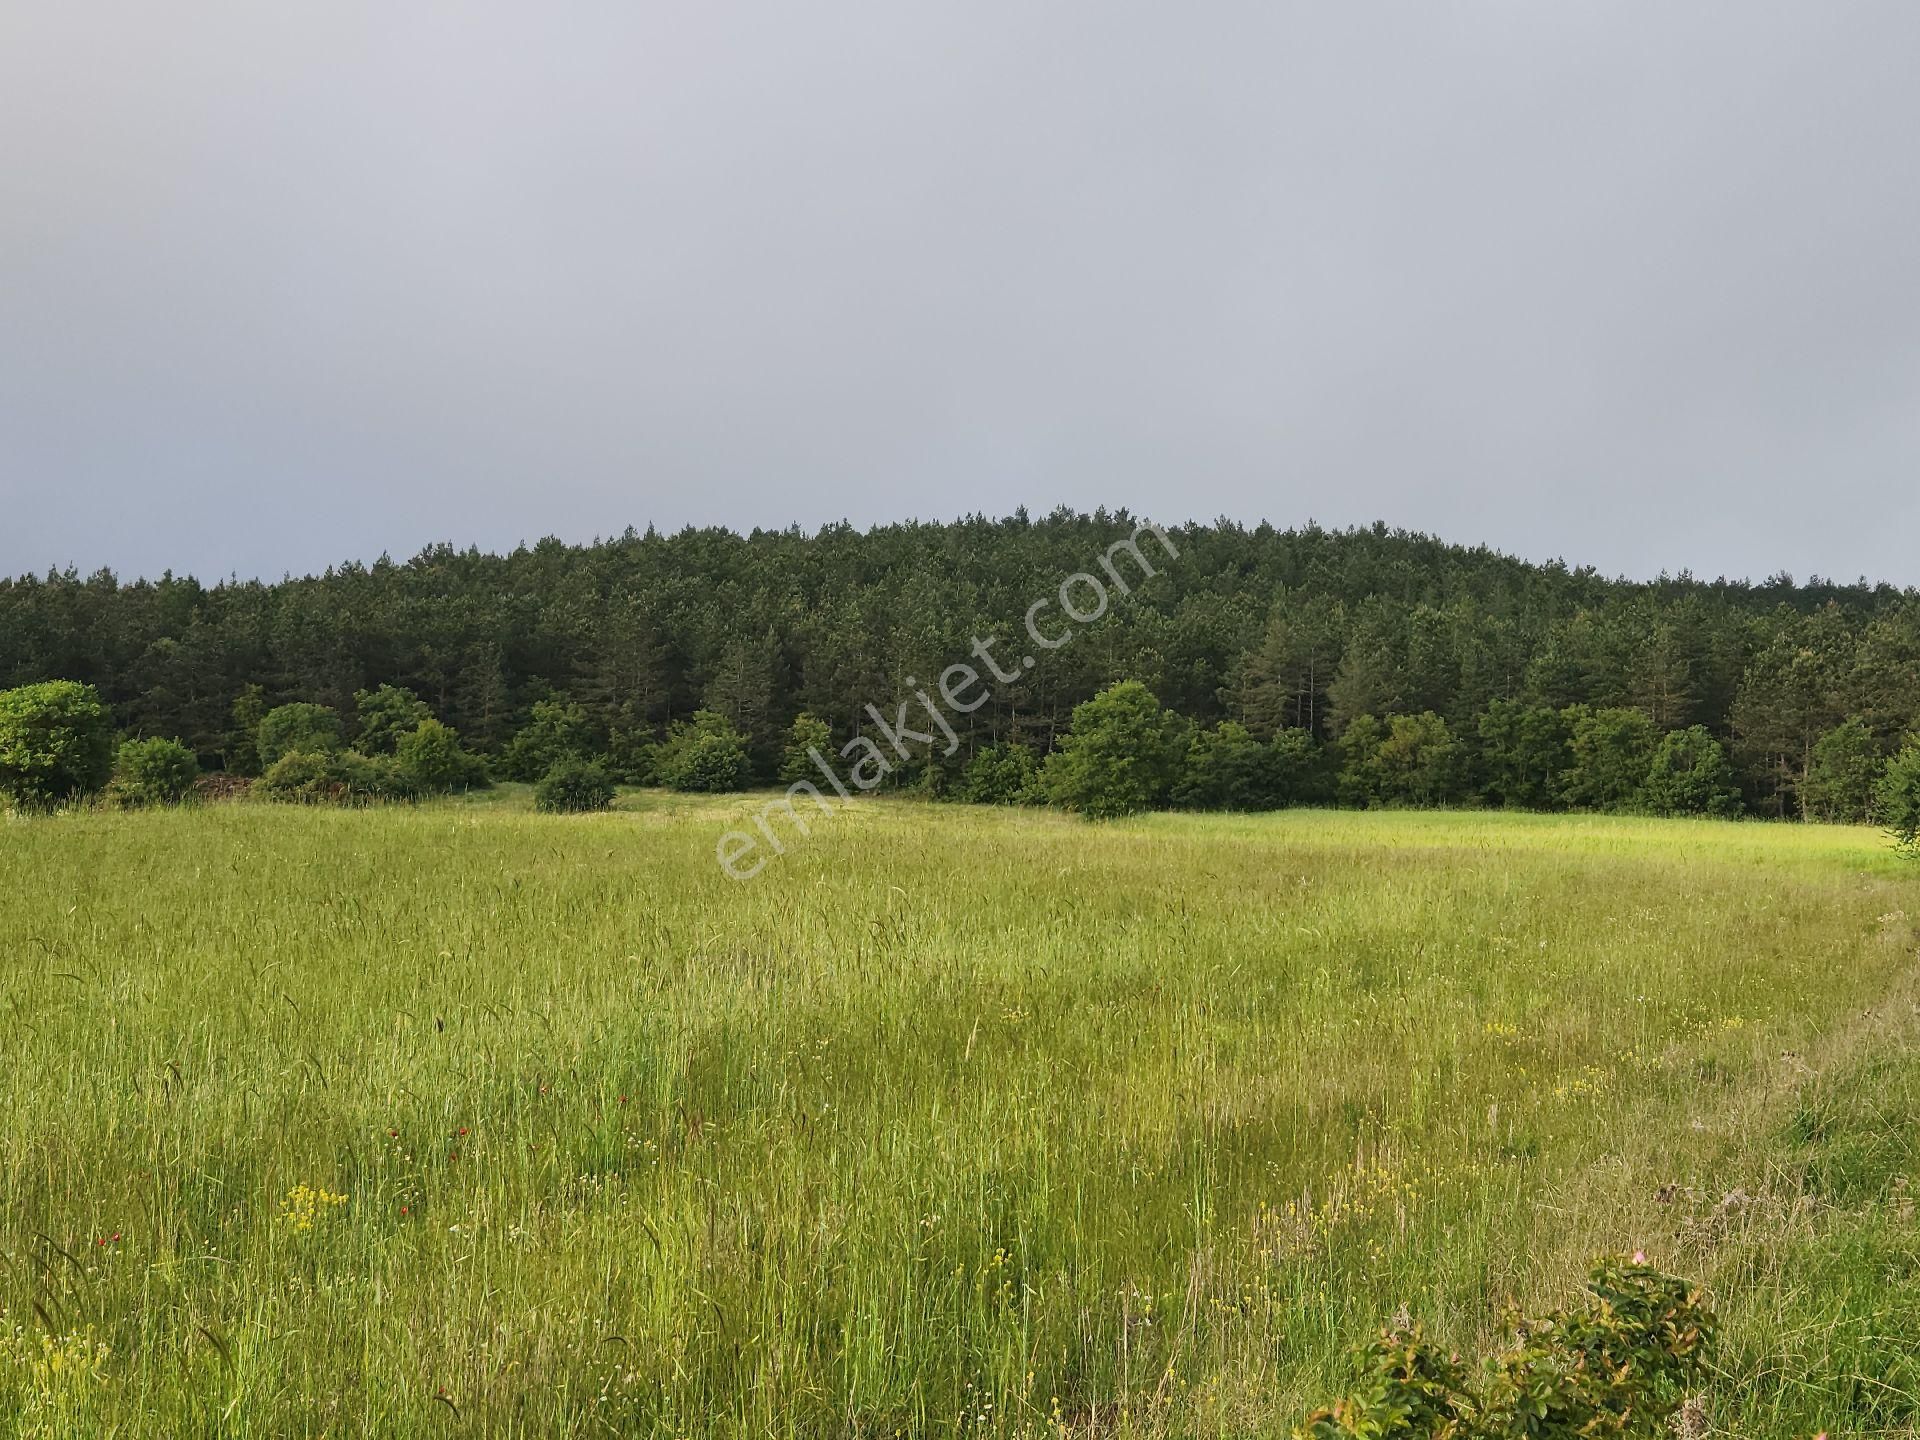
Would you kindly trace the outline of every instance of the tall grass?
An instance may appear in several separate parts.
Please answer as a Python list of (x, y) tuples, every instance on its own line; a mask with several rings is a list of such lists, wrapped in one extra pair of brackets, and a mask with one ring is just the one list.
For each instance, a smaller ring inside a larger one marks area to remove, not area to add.
[(1505, 1302), (1558, 1302), (1597, 1253), (1633, 1251), (1710, 1283), (1726, 1329), (1710, 1410), (1741, 1433), (1912, 1432), (1920, 1413), (1920, 1229), (1914, 1222), (1916, 881), (1869, 831), (1508, 816), (1305, 814), (1088, 826), (1059, 817), (873, 802), (824, 824), (747, 884), (722, 877), (711, 847), (740, 806), (704, 801), (567, 819), (504, 803), (353, 813), (241, 806), (0, 825), (0, 1198), (0, 1410), (23, 1435), (1273, 1434), (1338, 1388), (1347, 1349), (1402, 1304), (1464, 1350), (1492, 1340)]

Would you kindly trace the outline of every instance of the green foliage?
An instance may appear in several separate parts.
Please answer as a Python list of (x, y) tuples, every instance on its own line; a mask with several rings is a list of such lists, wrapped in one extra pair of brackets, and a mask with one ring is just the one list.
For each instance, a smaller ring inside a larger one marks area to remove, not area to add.
[(1175, 804), (1196, 809), (1254, 811), (1276, 809), (1325, 797), (1324, 755), (1321, 748), (1304, 729), (1281, 729), (1265, 744), (1236, 722), (1227, 721), (1212, 730), (1194, 732), (1187, 745), (1183, 768), (1171, 795)]
[(957, 791), (957, 798), (970, 803), (990, 805), (1030, 805), (1044, 802), (1040, 761), (1030, 747), (1016, 742), (982, 747), (966, 764)]
[(51, 805), (96, 792), (107, 782), (113, 767), (113, 728), (109, 710), (94, 687), (70, 681), (49, 681), (0, 692), (0, 793), (25, 806)]
[(182, 803), (191, 795), (200, 770), (197, 758), (190, 749), (176, 740), (155, 738), (125, 741), (119, 748), (108, 793), (113, 802), (125, 809)]
[(1074, 709), (1071, 728), (1044, 766), (1043, 782), (1051, 802), (1092, 819), (1116, 818), (1165, 803), (1178, 773), (1181, 758), (1175, 724), (1149, 689), (1141, 681), (1119, 681)]
[(222, 735), (219, 747), (225, 769), (237, 775), (257, 776), (262, 768), (258, 746), (259, 730), (267, 710), (264, 700), (264, 688), (258, 684), (250, 683), (243, 686), (229, 708), (229, 725)]
[(464, 789), (484, 788), (490, 783), (485, 762), (463, 748), (457, 733), (438, 720), (427, 718), (397, 740), (395, 759), (398, 770), (415, 789), (422, 793), (440, 793)]
[(1550, 706), (1495, 698), (1477, 720), (1477, 730), (1480, 743), (1480, 774), (1482, 793), (1492, 803), (1518, 808), (1547, 809), (1558, 803), (1560, 778), (1571, 762), (1569, 719)]
[(1741, 813), (1741, 798), (1735, 775), (1724, 748), (1703, 726), (1694, 726), (1665, 735), (1656, 749), (1642, 789), (1641, 802), (1651, 813), (1670, 816), (1701, 815), (1729, 818)]
[(537, 701), (531, 708), (528, 723), (513, 736), (502, 756), (502, 773), (516, 781), (539, 781), (563, 759), (591, 757), (598, 748), (594, 728), (581, 705), (558, 697)]
[(657, 779), (668, 788), (686, 792), (709, 793), (736, 791), (745, 788), (752, 770), (745, 739), (725, 717), (713, 711), (697, 711), (690, 721), (676, 723), (655, 755)]
[(603, 768), (592, 762), (576, 757), (567, 757), (558, 761), (536, 785), (534, 797), (536, 810), (546, 813), (588, 813), (609, 809), (616, 793), (614, 784)]
[(367, 755), (395, 754), (402, 737), (413, 733), (421, 723), (432, 718), (430, 708), (409, 689), (383, 684), (373, 691), (361, 690), (355, 695), (358, 730), (355, 748)]
[(816, 752), (831, 763), (832, 748), (832, 733), (828, 723), (804, 711), (796, 717), (789, 729), (778, 777), (785, 784), (803, 780), (818, 784), (823, 777), (811, 754)]
[(1339, 744), (1342, 761), (1338, 791), (1343, 802), (1359, 805), (1435, 806), (1462, 798), (1465, 791), (1466, 755), (1443, 718), (1429, 710), (1418, 715), (1392, 715), (1384, 724), (1368, 714), (1357, 717), (1346, 729)]
[(285, 756), (297, 752), (312, 756), (330, 754), (344, 749), (339, 717), (331, 708), (306, 702), (296, 702), (280, 706), (266, 713), (260, 721), (256, 736), (256, 748), (263, 771), (269, 771)]
[(1855, 716), (1824, 734), (1815, 746), (1805, 785), (1805, 796), (1811, 812), (1821, 819), (1842, 823), (1867, 823), (1873, 818), (1876, 789), (1887, 763), (1875, 734), (1865, 719)]
[(1920, 855), (1920, 740), (1909, 743), (1888, 767), (1876, 790), (1876, 812), (1901, 849), (1906, 853)]
[(1489, 1361), (1487, 1381), (1476, 1390), (1466, 1367), (1455, 1357), (1441, 1355), (1415, 1326), (1387, 1331), (1363, 1353), (1361, 1382), (1353, 1397), (1311, 1416), (1295, 1431), (1296, 1440), (1582, 1440), (1603, 1437), (1662, 1437), (1700, 1371), (1717, 1323), (1697, 1288), (1638, 1261), (1604, 1263), (1592, 1271), (1585, 1305), (1515, 1326), (1515, 1344)]
[(1638, 807), (1660, 738), (1651, 720), (1640, 710), (1615, 707), (1593, 710), (1579, 706), (1570, 708), (1566, 716), (1570, 732), (1569, 763), (1561, 781), (1561, 799), (1572, 807), (1596, 810), (1629, 811)]
[(367, 756), (356, 751), (335, 749), (324, 751), (291, 750), (279, 756), (254, 786), (254, 792), (266, 799), (286, 803), (354, 806), (377, 802), (416, 799), (420, 789), (392, 756)]

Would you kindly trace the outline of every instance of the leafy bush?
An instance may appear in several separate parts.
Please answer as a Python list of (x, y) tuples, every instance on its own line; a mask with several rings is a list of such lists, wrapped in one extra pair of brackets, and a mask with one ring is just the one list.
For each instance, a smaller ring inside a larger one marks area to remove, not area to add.
[(1876, 791), (1876, 812), (1904, 853), (1920, 855), (1920, 740), (1908, 744), (1889, 766)]
[(1221, 810), (1262, 810), (1276, 808), (1281, 802), (1276, 781), (1273, 751), (1237, 722), (1225, 721), (1212, 730), (1195, 731), (1189, 742), (1182, 771), (1171, 793), (1174, 803), (1191, 808)]
[(582, 707), (574, 702), (555, 698), (536, 702), (531, 708), (528, 723), (511, 738), (502, 755), (502, 772), (510, 779), (520, 781), (538, 781), (564, 759), (583, 759), (596, 750), (594, 728)]
[(411, 690), (384, 684), (372, 691), (358, 691), (355, 696), (358, 725), (357, 749), (366, 755), (395, 754), (402, 738), (412, 733), (424, 722), (432, 718), (432, 712)]
[(1296, 1440), (1439, 1440), (1584, 1440), (1588, 1437), (1663, 1437), (1701, 1367), (1716, 1324), (1696, 1288), (1635, 1261), (1602, 1263), (1591, 1274), (1586, 1305), (1515, 1326), (1513, 1347), (1489, 1361), (1486, 1382), (1476, 1392), (1467, 1366), (1429, 1343), (1416, 1325), (1399, 1326), (1384, 1332), (1363, 1354), (1360, 1385), (1350, 1398), (1308, 1417), (1295, 1431)]
[(260, 720), (256, 738), (258, 757), (264, 771), (269, 771), (283, 757), (295, 752), (324, 756), (344, 749), (339, 717), (330, 707), (297, 701), (271, 710)]
[(370, 757), (355, 751), (316, 752), (295, 750), (280, 756), (255, 785), (255, 792), (271, 800), (290, 803), (351, 805), (414, 799), (419, 790), (392, 757)]
[(1824, 819), (1844, 823), (1866, 823), (1874, 817), (1877, 783), (1885, 767), (1885, 758), (1871, 727), (1862, 719), (1854, 716), (1820, 738), (1815, 746), (1805, 782), (1805, 795), (1810, 811)]
[(112, 721), (107, 707), (94, 687), (70, 681), (50, 681), (0, 692), (0, 792), (25, 806), (50, 805), (98, 791), (110, 777), (114, 758)]
[(656, 774), (661, 783), (672, 789), (688, 792), (715, 793), (744, 789), (752, 767), (745, 739), (724, 716), (712, 711), (697, 711), (690, 721), (675, 724), (655, 755)]
[(1356, 718), (1343, 735), (1339, 746), (1343, 761), (1339, 782), (1340, 798), (1348, 804), (1434, 806), (1465, 797), (1465, 753), (1443, 718), (1430, 710), (1416, 715), (1394, 714), (1384, 724), (1367, 714)]
[(1179, 771), (1184, 746), (1180, 729), (1145, 684), (1133, 680), (1116, 683), (1074, 709), (1071, 728), (1044, 766), (1043, 779), (1050, 801), (1092, 819), (1116, 818), (1165, 803)]
[(197, 758), (191, 750), (177, 740), (155, 738), (128, 741), (120, 745), (108, 793), (113, 802), (126, 808), (179, 804), (192, 795), (200, 772)]
[(428, 718), (397, 740), (395, 760), (397, 769), (416, 790), (423, 793), (442, 793), (458, 789), (484, 788), (490, 784), (484, 761), (463, 748), (456, 731), (439, 721)]
[(1040, 763), (1034, 752), (1024, 744), (1011, 743), (987, 746), (975, 753), (965, 766), (957, 791), (958, 798), (969, 803), (992, 805), (1022, 805), (1040, 803), (1044, 798), (1040, 777)]
[(1478, 718), (1482, 790), (1485, 799), (1502, 806), (1547, 809), (1556, 802), (1559, 779), (1571, 763), (1569, 718), (1551, 707), (1495, 698)]
[(548, 813), (584, 813), (604, 810), (610, 807), (615, 794), (614, 783), (599, 765), (576, 757), (559, 760), (537, 784), (534, 797), (536, 810)]
[(1723, 747), (1703, 726), (1695, 726), (1665, 735), (1656, 749), (1640, 794), (1644, 807), (1659, 815), (1706, 815), (1726, 818), (1741, 814), (1742, 804), (1734, 771)]
[(1632, 810), (1643, 802), (1642, 792), (1660, 739), (1652, 722), (1642, 711), (1620, 708), (1593, 710), (1577, 705), (1564, 712), (1571, 731), (1569, 764), (1561, 779), (1562, 800), (1572, 807), (1599, 810)]
[(808, 713), (802, 713), (796, 717), (790, 728), (778, 779), (788, 783), (804, 780), (817, 784), (822, 776), (810, 752), (816, 752), (824, 758), (830, 756), (832, 749), (832, 732), (826, 722)]

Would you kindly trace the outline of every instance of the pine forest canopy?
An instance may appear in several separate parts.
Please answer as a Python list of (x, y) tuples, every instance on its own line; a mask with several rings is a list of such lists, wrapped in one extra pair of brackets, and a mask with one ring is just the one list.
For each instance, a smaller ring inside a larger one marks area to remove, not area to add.
[[(817, 715), (842, 739), (868, 726), (866, 705), (883, 708), (997, 635), (1017, 657), (1027, 608), (1138, 528), (1134, 516), (1061, 511), (1049, 515), (738, 534), (720, 528), (637, 534), (580, 546), (549, 539), (502, 556), (446, 547), (281, 581), (120, 580), (70, 571), (0, 581), (0, 689), (59, 677), (96, 685), (129, 735), (179, 737), (214, 766), (235, 746), (236, 713), (302, 700), (352, 714), (355, 694), (384, 684), (410, 689), (478, 751), (499, 754), (541, 701), (569, 701), (605, 747), (642, 742), (702, 709), (726, 716), (750, 741), (755, 774), (771, 779), (795, 716)], [(1142, 680), (1168, 709), (1202, 727), (1233, 720), (1261, 739), (1291, 728), (1333, 741), (1358, 717), (1437, 715), (1460, 737), (1475, 737), (1494, 703), (1637, 710), (1659, 735), (1705, 728), (1735, 758), (1746, 803), (1765, 814), (1804, 809), (1821, 746), (1855, 745), (1883, 761), (1920, 722), (1920, 592), (1884, 584), (1667, 578), (1638, 583), (1397, 530), (1248, 527), (1226, 521), (1169, 528), (1179, 557), (966, 718), (959, 764), (984, 746), (1013, 740), (1048, 752), (1078, 706), (1117, 679)]]

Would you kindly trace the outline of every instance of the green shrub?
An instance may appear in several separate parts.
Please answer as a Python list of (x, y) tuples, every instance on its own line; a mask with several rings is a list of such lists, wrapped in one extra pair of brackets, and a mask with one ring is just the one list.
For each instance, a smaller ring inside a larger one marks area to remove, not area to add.
[(1071, 728), (1044, 766), (1043, 779), (1050, 801), (1092, 819), (1114, 818), (1165, 804), (1179, 771), (1186, 737), (1145, 684), (1132, 680), (1116, 683), (1074, 708)]
[(572, 701), (552, 698), (533, 703), (527, 724), (518, 731), (508, 743), (501, 757), (502, 772), (511, 780), (537, 782), (565, 758), (584, 759), (597, 749), (595, 730), (582, 707)]
[(1575, 706), (1562, 713), (1570, 728), (1569, 763), (1561, 778), (1561, 799), (1574, 808), (1621, 811), (1638, 808), (1643, 802), (1643, 790), (1660, 738), (1651, 720), (1641, 711), (1622, 708), (1591, 710), (1584, 706)]
[(1876, 813), (1903, 852), (1920, 856), (1920, 741), (1910, 743), (1888, 767), (1876, 790)]
[(1705, 815), (1727, 818), (1741, 814), (1742, 803), (1734, 771), (1723, 747), (1703, 726), (1695, 726), (1665, 735), (1654, 753), (1641, 793), (1641, 802), (1647, 810), (1660, 815)]
[(1585, 1305), (1516, 1325), (1514, 1345), (1488, 1362), (1486, 1382), (1476, 1390), (1467, 1367), (1426, 1340), (1417, 1326), (1395, 1326), (1363, 1351), (1360, 1385), (1350, 1398), (1308, 1417), (1295, 1431), (1296, 1440), (1440, 1440), (1583, 1440), (1587, 1437), (1663, 1437), (1700, 1370), (1716, 1324), (1695, 1287), (1643, 1264), (1636, 1255), (1634, 1262), (1606, 1262), (1592, 1271)]
[(993, 805), (1024, 805), (1041, 803), (1045, 797), (1040, 781), (1040, 763), (1034, 752), (1026, 745), (1010, 742), (981, 748), (965, 765), (957, 791), (958, 798), (969, 803)]
[(420, 724), (432, 718), (432, 712), (411, 690), (384, 684), (372, 691), (358, 691), (355, 696), (358, 731), (355, 748), (367, 755), (394, 754), (402, 738), (414, 732)]
[(576, 757), (569, 757), (558, 761), (537, 784), (534, 797), (536, 810), (547, 813), (584, 813), (604, 810), (610, 807), (615, 794), (614, 783), (599, 765)]
[(391, 756), (370, 757), (354, 751), (315, 752), (295, 750), (280, 756), (255, 785), (255, 792), (271, 800), (290, 803), (357, 805), (381, 801), (400, 801), (415, 798), (419, 790)]
[(463, 748), (456, 731), (438, 720), (427, 718), (396, 741), (395, 763), (400, 774), (420, 793), (444, 793), (449, 791), (487, 787), (490, 783), (485, 762)]
[(815, 751), (823, 758), (830, 756), (833, 750), (831, 729), (826, 722), (808, 713), (802, 713), (796, 717), (790, 728), (778, 777), (782, 782), (789, 783), (804, 780), (818, 784), (822, 774), (812, 756)]
[(120, 745), (108, 794), (115, 803), (126, 808), (179, 804), (192, 795), (200, 772), (197, 756), (178, 740), (154, 738), (128, 741)]
[(259, 723), (256, 740), (259, 762), (267, 772), (284, 756), (297, 752), (313, 755), (330, 754), (344, 749), (339, 717), (331, 708), (311, 703), (297, 702), (277, 707), (266, 713)]
[(655, 755), (656, 774), (662, 785), (684, 792), (717, 793), (744, 789), (751, 772), (751, 760), (745, 740), (725, 717), (713, 711), (697, 711), (690, 721), (675, 724)]
[(1466, 755), (1442, 716), (1430, 711), (1415, 715), (1395, 714), (1384, 723), (1369, 715), (1357, 716), (1342, 736), (1339, 748), (1343, 763), (1338, 781), (1341, 801), (1358, 805), (1436, 806), (1466, 797)]
[(114, 754), (112, 721), (107, 707), (94, 687), (70, 681), (50, 681), (0, 692), (0, 792), (22, 806), (45, 806), (94, 793), (106, 783), (112, 772)]

